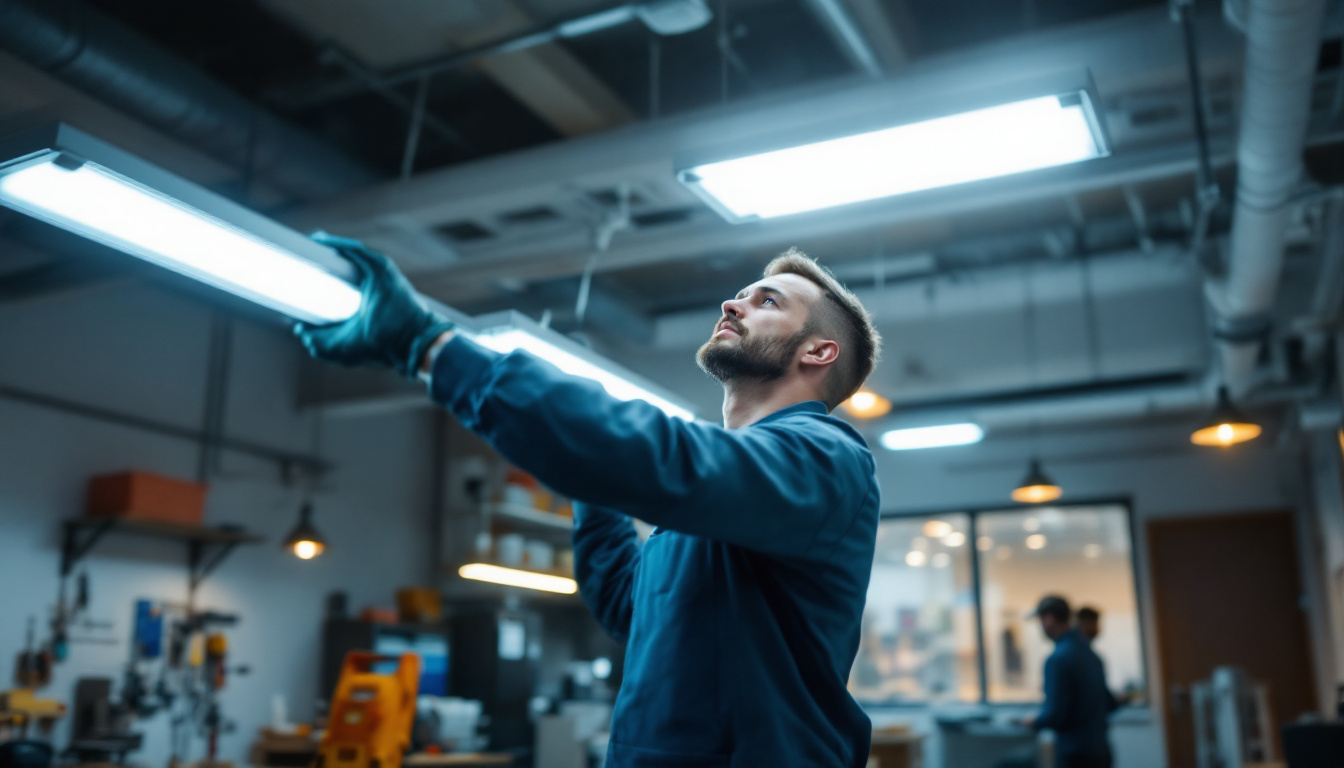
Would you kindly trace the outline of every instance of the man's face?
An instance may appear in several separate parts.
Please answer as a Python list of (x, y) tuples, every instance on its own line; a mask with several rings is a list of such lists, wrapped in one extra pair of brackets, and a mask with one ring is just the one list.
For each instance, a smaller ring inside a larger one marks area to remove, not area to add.
[(822, 298), (820, 288), (806, 278), (793, 274), (781, 274), (764, 279), (745, 288), (733, 299), (722, 303), (722, 316), (715, 326), (710, 339), (697, 352), (697, 362), (706, 373), (724, 384), (741, 381), (770, 382), (784, 377), (793, 368), (798, 351), (809, 337), (808, 319), (814, 302)]
[(1089, 640), (1095, 639), (1099, 634), (1100, 630), (1099, 623), (1099, 619), (1079, 619), (1077, 623), (1079, 632)]
[(1038, 616), (1042, 630), (1046, 637), (1052, 640), (1062, 634), (1067, 630), (1067, 625), (1054, 615), (1042, 613)]

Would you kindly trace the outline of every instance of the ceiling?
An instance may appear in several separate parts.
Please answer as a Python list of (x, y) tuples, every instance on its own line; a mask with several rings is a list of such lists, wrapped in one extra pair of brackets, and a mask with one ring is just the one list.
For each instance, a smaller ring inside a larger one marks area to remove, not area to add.
[[(930, 0), (729, 0), (710, 2), (711, 23), (685, 35), (659, 36), (637, 21), (447, 67), (426, 78), (403, 76), (411, 68), (456, 57), (616, 6), (595, 0), (240, 0), (225, 4), (138, 0), (83, 0), (144, 46), (158, 48), (366, 171), (369, 182), (339, 185), (323, 196), (295, 195), (250, 164), (243, 166), (160, 126), (137, 129), (127, 108), (109, 109), (90, 88), (0, 53), (0, 126), (37, 113), (69, 120), (170, 168), (306, 229), (318, 227), (361, 238), (393, 255), (423, 292), (473, 314), (511, 308), (539, 318), (694, 400), (709, 417), (717, 395), (689, 358), (712, 324), (718, 302), (755, 278), (768, 258), (794, 244), (819, 257), (865, 297), (887, 339), (886, 361), (873, 379), (877, 389), (910, 406), (1083, 387), (1200, 379), (1210, 367), (1202, 292), (1206, 266), (1185, 252), (1193, 222), (1196, 160), (1190, 94), (1179, 27), (1171, 23), (1165, 2), (1052, 0), (947, 3)], [(1093, 77), (1115, 151), (1111, 158), (1076, 167), (756, 224), (728, 225), (674, 181), (676, 154), (732, 140), (772, 138), (865, 117), (878, 108), (935, 111), (1020, 78), (1083, 69)], [(1230, 230), (1244, 40), (1213, 3), (1198, 3), (1196, 25), (1213, 163), (1224, 197), (1210, 224), (1216, 241)], [(1334, 2), (1320, 52), (1308, 168), (1321, 183), (1344, 183), (1344, 121), (1339, 46), (1344, 4)], [(0, 301), (53, 290), (34, 278), (35, 237), (10, 218), (0, 220), (12, 247), (0, 250)], [(1309, 287), (1315, 267), (1310, 233), (1298, 233), (1290, 265)], [(1290, 279), (1279, 309), (1288, 328), (1304, 294)], [(585, 270), (592, 272), (592, 298), (581, 321), (574, 305)], [(593, 246), (602, 221), (618, 221), (605, 252)], [(64, 271), (88, 276), (88, 255)], [(628, 196), (630, 220), (619, 223), (621, 197)], [(860, 32), (846, 44), (845, 18)]]

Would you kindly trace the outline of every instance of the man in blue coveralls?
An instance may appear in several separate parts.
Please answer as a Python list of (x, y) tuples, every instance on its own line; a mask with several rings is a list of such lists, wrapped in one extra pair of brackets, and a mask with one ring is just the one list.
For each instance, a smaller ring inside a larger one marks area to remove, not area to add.
[[(723, 426), (679, 420), (642, 401), (619, 401), (591, 381), (570, 377), (527, 353), (496, 354), (453, 332), (452, 324), (427, 312), (391, 261), (354, 241), (319, 237), (360, 267), (363, 303), (359, 314), (337, 325), (295, 329), (316, 358), (349, 365), (376, 363), (428, 381), (431, 396), (512, 462), (575, 501), (575, 568), (582, 596), (600, 623), (627, 647), (625, 676), (615, 705), (608, 759), (611, 768), (861, 768), (868, 760), (871, 722), (845, 688), (859, 642), (861, 618), (874, 552), (880, 502), (873, 457), (857, 431), (827, 414), (859, 388), (876, 365), (880, 339), (860, 302), (813, 260), (793, 250), (769, 263), (762, 278), (722, 304), (722, 317), (696, 356), (701, 368), (724, 385)], [(658, 526), (642, 547), (629, 518), (635, 517)]]
[(1118, 703), (1107, 687), (1104, 664), (1091, 647), (1089, 640), (1070, 624), (1071, 610), (1067, 600), (1051, 595), (1041, 599), (1033, 615), (1039, 619), (1044, 634), (1055, 642), (1055, 650), (1046, 661), (1044, 669), (1044, 704), (1036, 717), (1026, 723), (1036, 729), (1049, 729), (1055, 732), (1055, 758), (1057, 768), (1112, 768), (1112, 753), (1107, 734), (1109, 715), (1118, 708)]

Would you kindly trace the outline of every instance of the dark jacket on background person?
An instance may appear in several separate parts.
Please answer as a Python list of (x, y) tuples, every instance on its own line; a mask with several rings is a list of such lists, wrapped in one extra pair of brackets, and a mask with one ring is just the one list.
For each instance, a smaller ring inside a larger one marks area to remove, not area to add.
[(1044, 669), (1044, 685), (1045, 701), (1033, 725), (1038, 729), (1051, 729), (1055, 734), (1055, 751), (1061, 765), (1076, 757), (1110, 757), (1111, 751), (1107, 735), (1109, 715), (1118, 708), (1118, 703), (1107, 687), (1104, 665), (1085, 638), (1074, 628), (1056, 638), (1054, 651), (1046, 661)]
[[(874, 459), (857, 430), (828, 414), (819, 400), (792, 405), (738, 430), (677, 419), (642, 401), (617, 401), (592, 381), (570, 377), (525, 352), (500, 355), (458, 336), (445, 345), (432, 366), (431, 395), (512, 462), (575, 501), (575, 563), (582, 596), (606, 631), (626, 643), (624, 678), (615, 706), (607, 765), (613, 768), (860, 768), (867, 763), (872, 724), (845, 688), (859, 642), (862, 613), (873, 560), (879, 509)], [(659, 526), (641, 547), (629, 516)]]

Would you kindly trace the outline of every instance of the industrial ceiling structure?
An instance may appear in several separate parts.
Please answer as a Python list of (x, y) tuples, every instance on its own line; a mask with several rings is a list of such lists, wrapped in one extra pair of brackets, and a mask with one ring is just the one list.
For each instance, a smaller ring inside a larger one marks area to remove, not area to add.
[[(622, 5), (605, 0), (243, 0), (219, 5), (154, 0), (0, 0), (0, 131), (60, 119), (297, 227), (361, 238), (394, 256), (422, 292), (472, 315), (516, 308), (691, 399), (707, 419), (717, 413), (717, 393), (691, 358), (719, 315), (718, 303), (752, 280), (771, 256), (793, 245), (819, 257), (863, 297), (887, 340), (883, 362), (869, 386), (897, 403), (893, 422), (967, 417), (994, 429), (1196, 412), (1212, 404), (1219, 383), (1251, 406), (1295, 403), (1294, 419), (1338, 419), (1338, 406), (1318, 408), (1340, 360), (1332, 341), (1344, 293), (1344, 68), (1340, 65), (1344, 2), (1320, 0), (1237, 0), (1185, 3), (1103, 0), (938, 3), (928, 0), (670, 0)], [(1113, 150), (1108, 158), (1072, 166), (764, 221), (729, 224), (675, 179), (679, 156), (725, 142), (773, 141), (897, 108), (936, 113), (963, 93), (991, 94), (1021, 79), (1068, 71), (1090, 74)], [(0, 213), (0, 302), (46, 300), (131, 279), (158, 279), (21, 217)], [(389, 378), (352, 376), (325, 389), (350, 411), (417, 402)]]

